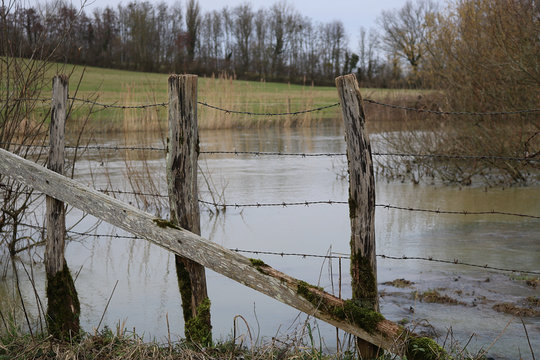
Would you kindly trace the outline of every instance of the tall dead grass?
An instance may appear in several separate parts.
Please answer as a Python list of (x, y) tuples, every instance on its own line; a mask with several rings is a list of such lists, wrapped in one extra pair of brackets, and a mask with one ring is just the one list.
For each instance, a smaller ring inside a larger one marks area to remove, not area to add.
[[(289, 84), (289, 92), (278, 91), (275, 85), (264, 82), (237, 82), (235, 78), (226, 74), (211, 77), (200, 83), (199, 90), (199, 101), (208, 103), (221, 108), (236, 111), (256, 113), (289, 113), (322, 106), (316, 103), (317, 92), (313, 86), (304, 86), (300, 91), (291, 89)], [(287, 127), (301, 126), (305, 127), (327, 118), (335, 118), (338, 113), (335, 108), (328, 111), (312, 112), (295, 115), (269, 116), (236, 114), (200, 106), (198, 116), (200, 129), (210, 129), (260, 127), (280, 125)]]

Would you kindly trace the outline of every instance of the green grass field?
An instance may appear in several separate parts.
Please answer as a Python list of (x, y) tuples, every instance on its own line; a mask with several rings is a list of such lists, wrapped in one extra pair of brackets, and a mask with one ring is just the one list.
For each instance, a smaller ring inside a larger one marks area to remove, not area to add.
[[(198, 90), (198, 101), (231, 110), (261, 113), (271, 113), (294, 112), (338, 103), (337, 90), (333, 87), (320, 87), (316, 86), (236, 80), (231, 77), (220, 76), (218, 77), (199, 77)], [(67, 73), (70, 78), (70, 96), (85, 99), (90, 99), (103, 104), (111, 104), (131, 106), (143, 104), (162, 103), (167, 101), (167, 74), (149, 73), (69, 65), (53, 64), (46, 75), (52, 78), (58, 72)], [(292, 126), (307, 126), (316, 120), (336, 118), (340, 116), (339, 106), (313, 113), (277, 118), (260, 116), (234, 115), (199, 106), (199, 124), (201, 128), (216, 128), (250, 126), (279, 123)], [(98, 108), (94, 107), (91, 120), (106, 120), (108, 125), (117, 124), (119, 120), (131, 119), (130, 128), (135, 129), (141, 118), (162, 120), (166, 118), (166, 109), (162, 107), (143, 110), (131, 110), (127, 111), (111, 109), (95, 112)], [(362, 89), (363, 96), (379, 100), (413, 99), (420, 91), (377, 89)], [(79, 104), (72, 114), (74, 118), (81, 118), (88, 114), (88, 105)], [(49, 84), (45, 91), (50, 91)]]

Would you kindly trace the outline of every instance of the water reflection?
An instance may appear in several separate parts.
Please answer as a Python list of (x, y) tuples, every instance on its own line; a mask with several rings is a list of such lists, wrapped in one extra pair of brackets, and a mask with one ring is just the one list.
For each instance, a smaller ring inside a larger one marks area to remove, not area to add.
[[(120, 281), (105, 316), (104, 323), (112, 327), (119, 321), (151, 338), (163, 341), (167, 334), (166, 319), (167, 314), (172, 334), (183, 336), (182, 314), (174, 267), (174, 257), (165, 251), (142, 240), (131, 239), (127, 234), (100, 223), (96, 233), (102, 236), (85, 238), (69, 243), (66, 254), (71, 269), (81, 269), (76, 283), (81, 302), (83, 328), (90, 330), (97, 325), (116, 281)], [(496, 302), (519, 301), (529, 296), (539, 296), (539, 290), (509, 279), (507, 275), (461, 266), (409, 260), (378, 259), (378, 283), (403, 278), (415, 283), (406, 290), (380, 284), (382, 313), (391, 320), (412, 322), (427, 318), (438, 334), (445, 335), (450, 327), (458, 340), (466, 342), (472, 333), (476, 334), (469, 348), (487, 346), (502, 332), (511, 317), (491, 310)], [(377, 250), (379, 254), (431, 257), (540, 272), (539, 220), (503, 216), (441, 215), (376, 208)], [(302, 202), (312, 200), (346, 200), (348, 188), (344, 177), (346, 163), (343, 158), (324, 157), (308, 158), (297, 157), (230, 155), (200, 155), (200, 167), (214, 184), (209, 188), (226, 203)], [(243, 208), (230, 207), (219, 215), (202, 209), (202, 235), (228, 248), (236, 249), (323, 254), (331, 251), (347, 254), (350, 234), (347, 205)], [(376, 193), (378, 203), (422, 208), (477, 211), (494, 209), (520, 213), (539, 214), (539, 186), (504, 189), (464, 188), (440, 185), (415, 185), (378, 179)], [(297, 311), (208, 270), (209, 293), (212, 303), (212, 317), (215, 339), (224, 339), (231, 333), (234, 315), (240, 314), (265, 337), (291, 334), (298, 325)], [(346, 152), (341, 125), (332, 122), (309, 128), (276, 128), (202, 131), (200, 148), (204, 151), (321, 152), (327, 153)], [(76, 180), (101, 188), (130, 190), (133, 185), (138, 191), (166, 194), (164, 153), (127, 151), (86, 152), (77, 166)], [(286, 273), (336, 292), (340, 280), (337, 260), (325, 261), (320, 259), (247, 254), (259, 258)], [(516, 354), (529, 352), (522, 326), (515, 318), (490, 352), (497, 358), (515, 358)], [(163, 146), (162, 136), (149, 134), (135, 138), (116, 138), (102, 134), (98, 142), (111, 145)], [(436, 289), (466, 303), (453, 306), (420, 302), (412, 293)], [(116, 194), (120, 198), (165, 216), (166, 200), (145, 201), (126, 194)], [(329, 350), (335, 349), (335, 329), (319, 322), (322, 338)], [(342, 264), (343, 297), (350, 297), (349, 261), (344, 258)], [(531, 339), (540, 337), (539, 318), (525, 318)], [(204, 179), (200, 178), (201, 199), (213, 200)], [(74, 229), (83, 232), (95, 223), (89, 216)], [(43, 268), (37, 264), (37, 283), (43, 284)], [(106, 234), (122, 234), (129, 238), (110, 238)], [(540, 353), (540, 344), (536, 341), (533, 346), (536, 353)], [(30, 286), (25, 282), (26, 295), (30, 298)]]

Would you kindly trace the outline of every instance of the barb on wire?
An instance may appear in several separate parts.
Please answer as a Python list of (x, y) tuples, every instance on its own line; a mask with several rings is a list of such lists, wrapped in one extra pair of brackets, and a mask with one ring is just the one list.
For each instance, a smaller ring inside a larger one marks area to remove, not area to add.
[(226, 109), (213, 105), (203, 102), (199, 101), (198, 104), (210, 108), (224, 112), (234, 114), (239, 114), (255, 116), (276, 116), (295, 115), (319, 111), (330, 108), (335, 107), (340, 105), (340, 103), (336, 103), (311, 109), (302, 110), (293, 112), (269, 113), (260, 113), (245, 111), (238, 111), (234, 110)]
[(169, 198), (167, 197), (169, 196), (160, 194), (154, 193), (146, 193), (130, 191), (119, 190), (117, 189), (112, 190), (106, 189), (96, 189), (96, 190), (105, 194), (127, 194), (132, 195), (149, 196), (154, 197)]
[(160, 103), (155, 103), (136, 105), (127, 106), (125, 105), (109, 104), (105, 104), (101, 103), (88, 99), (79, 98), (73, 97), (68, 97), (68, 99), (85, 103), (106, 108), (130, 109), (141, 109), (155, 107), (164, 107), (168, 105), (170, 103), (166, 102)]
[(512, 111), (486, 112), (478, 112), (456, 111), (441, 111), (425, 109), (404, 106), (392, 104), (383, 103), (372, 99), (368, 99), (364, 98), (363, 101), (369, 103), (377, 105), (391, 108), (424, 113), (429, 113), (439, 115), (468, 115), (475, 116), (498, 115), (507, 115), (518, 114), (533, 113), (540, 112), (540, 109), (528, 109)]

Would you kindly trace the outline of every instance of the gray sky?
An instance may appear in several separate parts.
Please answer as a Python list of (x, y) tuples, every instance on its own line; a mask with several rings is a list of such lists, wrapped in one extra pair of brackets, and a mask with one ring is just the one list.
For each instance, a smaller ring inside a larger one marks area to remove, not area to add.
[[(360, 27), (363, 26), (368, 30), (372, 27), (376, 27), (376, 18), (380, 15), (382, 10), (387, 10), (402, 7), (406, 0), (327, 0), (323, 1), (319, 0), (288, 0), (288, 3), (292, 5), (302, 15), (310, 17), (313, 21), (328, 22), (335, 20), (341, 20), (344, 24), (348, 35), (350, 47), (354, 49), (358, 44), (358, 35)], [(198, 0), (203, 11), (222, 9), (225, 6), (233, 7), (248, 2), (252, 4), (254, 9), (270, 6), (277, 1), (269, 0)], [(88, 0), (89, 8), (111, 6), (116, 7), (117, 4), (121, 3), (125, 4), (129, 2), (125, 0)], [(164, 0), (168, 3), (172, 4), (176, 0)], [(182, 5), (186, 4), (186, 0), (181, 0)], [(77, 6), (77, 0), (73, 0), (73, 4)]]

